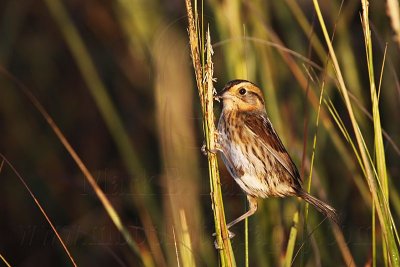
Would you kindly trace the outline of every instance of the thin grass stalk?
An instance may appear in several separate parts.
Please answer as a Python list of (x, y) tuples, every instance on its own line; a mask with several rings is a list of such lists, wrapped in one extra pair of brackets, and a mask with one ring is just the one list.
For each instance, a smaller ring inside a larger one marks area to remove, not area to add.
[[(307, 186), (306, 190), (309, 194), (311, 190), (311, 186), (313, 170), (315, 155), (317, 141), (317, 137), (321, 107), (324, 92), (325, 82), (323, 82), (321, 86), (321, 90), (318, 104), (316, 120), (315, 125), (315, 135), (314, 133), (312, 152), (311, 159), (309, 176), (307, 182)], [(295, 225), (297, 228), (298, 214), (297, 212), (294, 216), (293, 221), (294, 225), (291, 230), (287, 249), (286, 258), (285, 260), (286, 264), (292, 264), (293, 251), (297, 233), (297, 229), (294, 230)], [(305, 203), (304, 210), (304, 233), (306, 233), (307, 227), (307, 223), (309, 207), (309, 203)], [(302, 149), (304, 149), (302, 162), (304, 162), (306, 143), (305, 141)], [(307, 96), (309, 91), (309, 86), (306, 92)], [(300, 175), (303, 176), (303, 167)], [(288, 246), (293, 242), (293, 246)], [(299, 7), (294, 4), (294, 7)], [(311, 43), (311, 36), (309, 39)], [(290, 249), (292, 251), (287, 251)], [(309, 77), (311, 78), (311, 74)], [(306, 123), (305, 128), (306, 130)], [(293, 233), (292, 232), (293, 229)]]
[[(383, 205), (383, 209), (386, 216), (390, 213), (389, 206), (389, 200), (388, 181), (384, 148), (379, 108), (379, 96), (376, 89), (373, 62), (373, 56), (371, 34), (369, 26), (369, 14), (368, 1), (362, 0), (362, 8), (363, 6), (362, 18), (364, 34), (364, 38), (366, 49), (366, 54), (370, 87), (374, 132), (374, 144), (376, 156), (376, 165), (378, 174), (377, 178), (380, 182), (384, 202), (377, 203)], [(389, 235), (389, 239), (385, 238), (382, 240), (383, 256), (386, 267), (388, 264), (388, 249), (394, 252), (398, 250), (393, 236), (393, 241)], [(391, 229), (392, 225), (387, 225), (389, 231), (393, 234)], [(397, 261), (399, 261), (399, 255), (397, 255)], [(397, 262), (397, 266), (399, 262)]]
[[(370, 36), (369, 25), (368, 21), (363, 21), (368, 18), (368, 9), (363, 8), (363, 14), (362, 18), (363, 22), (364, 38), (366, 49), (366, 53), (368, 69), (368, 73), (370, 84), (370, 90), (372, 103), (374, 124), (374, 144), (376, 150), (377, 142), (377, 129), (376, 112), (377, 104), (375, 84), (373, 75), (374, 75), (373, 65), (372, 58), (372, 48)], [(371, 231), (372, 239), (372, 266), (376, 267), (377, 261), (377, 241), (376, 234), (377, 236), (376, 221), (376, 211), (375, 207), (376, 203), (373, 198), (372, 214), (371, 218), (372, 222), (372, 227)], [(383, 257), (385, 266), (388, 266), (388, 262), (387, 251), (385, 241), (383, 238), (382, 243)], [(375, 151), (378, 165), (378, 172), (379, 170), (379, 151)], [(383, 176), (381, 179), (383, 180)]]
[[(349, 143), (351, 146), (356, 157), (358, 162), (362, 161), (359, 151), (357, 149), (356, 145), (351, 138), (350, 134), (344, 124), (344, 123), (335, 107), (331, 100), (327, 101), (329, 102), (325, 102), (328, 107), (328, 109), (337, 125), (345, 138)], [(362, 172), (364, 176), (366, 175), (366, 171), (363, 165), (360, 165)]]
[[(324, 92), (325, 82), (323, 82), (321, 86), (321, 90), (319, 99), (319, 103), (317, 113), (315, 125), (316, 130), (313, 139), (313, 143), (311, 159), (310, 170), (307, 186), (307, 191), (309, 194), (311, 190), (311, 186), (313, 170), (315, 155), (317, 140), (317, 135), (319, 126), (319, 122), (321, 107)], [(308, 211), (309, 205), (307, 202), (305, 205), (305, 221), (307, 221)]]
[[(386, 211), (385, 199), (384, 195), (379, 187), (379, 179), (375, 179), (374, 167), (373, 166), (370, 159), (368, 150), (365, 144), (364, 138), (362, 134), (357, 121), (355, 117), (352, 105), (349, 96), (334, 49), (329, 37), (321, 11), (317, 0), (313, 0), (314, 7), (316, 11), (323, 33), (325, 40), (326, 41), (338, 81), (339, 86), (338, 88), (343, 98), (353, 129), (358, 147), (357, 148), (360, 154), (360, 166), (363, 166), (365, 172), (365, 176), (373, 198), (377, 205), (375, 205), (382, 230), (383, 237), (393, 250), (390, 252), (390, 261), (393, 266), (399, 266), (399, 256), (393, 232), (393, 219), (390, 213)], [(366, 1), (364, 6), (362, 7), (366, 8)]]
[[(4, 162), (7, 164), (18, 178), (28, 192), (35, 203), (51, 228), (69, 258), (71, 262), (75, 267), (77, 266), (76, 262), (68, 248), (55, 227), (50, 218), (37, 198), (30, 188), (21, 175), (2, 153), (0, 153), (0, 157), (2, 158), (2, 163), (0, 167), (2, 167)], [(9, 265), (5, 259), (0, 254), (1, 258), (5, 263), (8, 267)]]
[(11, 266), (8, 262), (1, 253), (0, 255), (0, 258), (7, 267), (11, 267)]
[[(341, 229), (337, 224), (331, 223), (331, 229), (333, 233), (338, 247), (341, 253), (345, 266), (350, 267), (355, 267), (355, 262), (347, 243), (349, 242), (345, 238), (343, 233)], [(313, 180), (316, 188), (319, 188), (318, 192), (318, 196), (322, 199), (326, 199), (327, 195), (325, 189), (319, 183), (319, 178)], [(308, 235), (311, 240), (314, 250), (319, 249), (315, 242), (315, 238), (313, 238), (312, 232), (319, 228), (319, 225), (325, 221), (321, 221)], [(311, 165), (310, 161), (306, 159), (305, 163), (305, 167), (310, 171)], [(320, 267), (320, 259), (315, 259), (317, 260), (316, 264)], [(318, 177), (317, 169), (315, 169), (315, 174), (312, 175)], [(301, 251), (301, 248), (305, 245), (301, 245), (298, 251)], [(292, 261), (292, 265), (296, 257), (295, 255)], [(319, 254), (317, 250), (315, 256)], [(297, 251), (296, 255), (299, 253)], [(360, 180), (362, 179), (360, 176)]]
[(175, 254), (177, 265), (179, 267), (181, 267), (179, 256), (179, 254), (177, 244), (175, 232), (173, 225), (172, 227), (173, 238), (174, 242)]
[(200, 100), (202, 109), (203, 111), (205, 105), (204, 101), (203, 82), (202, 84), (203, 78), (203, 68), (204, 62), (202, 65), (200, 58), (200, 48), (202, 52), (204, 49), (199, 47), (199, 36), (198, 23), (199, 25), (197, 6), (197, 0), (195, 0), (195, 10), (193, 15), (193, 12), (191, 2), (190, 0), (185, 0), (188, 17), (188, 27), (189, 43), (191, 52), (191, 56), (195, 72), (196, 83), (198, 90)]
[[(309, 194), (311, 191), (311, 186), (313, 174), (315, 155), (317, 143), (317, 137), (319, 126), (319, 122), (321, 107), (325, 86), (325, 81), (323, 81), (321, 85), (321, 87), (318, 106), (315, 125), (315, 131), (313, 139), (312, 151), (309, 175), (307, 183), (307, 187), (306, 189)], [(305, 202), (305, 206), (304, 227), (304, 233), (308, 232), (307, 231), (307, 225), (309, 210), (309, 204)]]
[[(217, 239), (217, 243), (224, 256), (224, 262), (223, 266), (236, 266), (236, 264), (226, 224), (220, 183), (220, 179), (216, 154), (210, 152), (208, 157), (209, 161), (209, 169), (211, 188), (211, 195), (214, 206), (214, 216), (216, 227)], [(216, 131), (214, 122), (215, 120), (213, 110), (213, 93), (214, 89), (213, 84), (213, 64), (211, 60), (212, 48), (209, 28), (208, 28), (206, 42), (206, 55), (207, 53), (206, 68), (204, 77), (206, 80), (205, 87), (204, 87), (206, 99), (204, 112), (206, 119), (205, 128), (206, 140), (206, 146), (209, 151), (214, 151), (216, 147), (215, 132)]]
[(293, 217), (293, 224), (290, 230), (288, 245), (287, 246), (285, 258), (283, 266), (285, 267), (289, 267), (292, 266), (293, 254), (295, 246), (298, 231), (299, 215), (299, 211), (296, 211)]
[[(188, 23), (189, 41), (191, 53), (202, 110), (203, 116), (203, 128), (207, 151), (215, 151), (216, 144), (215, 135), (215, 120), (213, 110), (213, 93), (214, 89), (213, 84), (213, 64), (211, 58), (213, 52), (212, 49), (209, 29), (205, 36), (200, 36), (205, 39), (206, 43), (205, 48), (200, 49), (206, 53), (205, 66), (200, 63), (199, 33), (198, 24), (194, 19), (192, 8), (190, 0), (185, 0), (188, 17)], [(208, 160), (210, 183), (211, 197), (211, 201), (214, 217), (216, 236), (216, 243), (219, 248), (219, 258), (221, 266), (236, 266), (236, 264), (227, 229), (224, 212), (217, 158), (215, 153), (208, 153)]]
[(383, 80), (384, 67), (385, 65), (387, 52), (388, 44), (386, 43), (383, 56), (381, 70), (380, 75), (378, 88), (377, 97), (378, 102), (379, 102), (381, 93), (382, 82)]
[[(309, 194), (311, 190), (311, 186), (313, 170), (315, 155), (317, 140), (317, 136), (319, 124), (319, 120), (321, 107), (323, 96), (325, 83), (322, 83), (317, 114), (316, 121), (315, 125), (316, 129), (313, 140), (313, 147), (312, 151), (310, 167), (310, 171), (309, 175), (306, 189)], [(286, 253), (285, 262), (285, 266), (287, 267), (291, 266), (292, 262), (293, 253), (298, 230), (297, 231), (298, 222), (298, 218), (299, 214), (296, 211), (293, 218), (293, 226), (291, 227), (289, 239)], [(304, 226), (304, 230), (306, 230), (307, 221), (309, 208), (309, 204), (305, 202)]]
[(356, 267), (355, 261), (348, 246), (348, 242), (345, 238), (343, 233), (340, 228), (340, 227), (335, 224), (331, 224), (333, 227), (333, 232), (335, 236), (335, 238), (341, 253), (346, 267)]

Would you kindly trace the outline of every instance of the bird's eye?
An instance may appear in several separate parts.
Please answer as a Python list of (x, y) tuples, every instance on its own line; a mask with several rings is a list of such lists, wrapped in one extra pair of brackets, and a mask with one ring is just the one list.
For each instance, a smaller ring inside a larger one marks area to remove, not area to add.
[(239, 94), (244, 95), (245, 95), (247, 91), (245, 90), (247, 89), (242, 88), (239, 90)]

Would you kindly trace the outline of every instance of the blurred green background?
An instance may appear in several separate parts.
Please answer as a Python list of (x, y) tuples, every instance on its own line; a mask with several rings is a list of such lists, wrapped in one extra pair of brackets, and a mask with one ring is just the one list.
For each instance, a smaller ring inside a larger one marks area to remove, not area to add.
[[(185, 4), (183, 0), (111, 0), (61, 1), (4, 0), (0, 2), (0, 64), (35, 95), (64, 133), (117, 211), (139, 248), (140, 256), (132, 251), (110, 219), (90, 185), (45, 120), (16, 83), (2, 71), (0, 75), (0, 151), (15, 167), (36, 194), (79, 266), (179, 266), (217, 266), (217, 253), (214, 248), (213, 225), (206, 157), (199, 152), (203, 141), (201, 113), (189, 50)], [(227, 81), (238, 78), (252, 80), (264, 89), (268, 113), (276, 129), (306, 180), (310, 171), (310, 163), (321, 84), (325, 83), (324, 100), (331, 100), (348, 127), (349, 121), (330, 66), (326, 49), (311, 1), (225, 1), (210, 0), (204, 2), (204, 25), (209, 24), (214, 48), (216, 89), (220, 90)], [(293, 266), (353, 266), (345, 259), (353, 259), (356, 266), (369, 266), (373, 260), (383, 267), (382, 244), (377, 226), (377, 257), (372, 256), (371, 199), (365, 179), (350, 145), (345, 139), (323, 102), (321, 109), (311, 191), (337, 209), (343, 222), (341, 229), (334, 230), (331, 225), (312, 209), (306, 227), (300, 225)], [(3, 162), (0, 172), (0, 254), (13, 266), (71, 266), (70, 261), (35, 203), (9, 166)], [(375, 77), (378, 84), (386, 43), (387, 52), (380, 97), (381, 125), (388, 135), (384, 139), (392, 212), (395, 222), (400, 218), (399, 189), (400, 89), (398, 76), (400, 71), (399, 43), (385, 1), (371, 1), (370, 16), (374, 47)], [(361, 5), (358, 0), (320, 2), (329, 32), (335, 32), (333, 42), (367, 145), (373, 153), (373, 127), (367, 113), (372, 113), (363, 32), (360, 17)], [(251, 266), (278, 266), (283, 263), (293, 215), (298, 205), (296, 198), (263, 200), (257, 213), (249, 219), (249, 260)], [(227, 221), (245, 212), (246, 198), (220, 163), (222, 185)], [(232, 243), (238, 267), (244, 265), (244, 223), (233, 228), (236, 235)], [(192, 263), (183, 255), (192, 255)]]

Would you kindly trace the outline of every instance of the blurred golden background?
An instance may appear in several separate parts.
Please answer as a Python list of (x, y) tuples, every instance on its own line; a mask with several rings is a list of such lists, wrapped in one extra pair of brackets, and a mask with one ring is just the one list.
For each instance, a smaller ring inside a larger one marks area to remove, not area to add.
[[(37, 197), (79, 266), (218, 266), (218, 256), (213, 243), (214, 223), (212, 216), (207, 160), (200, 151), (203, 141), (201, 112), (190, 54), (187, 32), (187, 15), (184, 1), (130, 0), (97, 1), (25, 0), (0, 1), (0, 152), (16, 169)], [(204, 26), (210, 25), (213, 48), (217, 92), (229, 80), (243, 78), (257, 83), (264, 89), (268, 113), (276, 129), (302, 174), (304, 183), (308, 182), (315, 133), (317, 137), (311, 191), (335, 207), (342, 218), (342, 228), (335, 229), (312, 208), (306, 226), (300, 223), (293, 266), (396, 266), (384, 256), (395, 248), (383, 244), (380, 224), (372, 225), (374, 214), (369, 186), (352, 146), (344, 136), (329, 108), (335, 107), (352, 139), (354, 134), (329, 56), (312, 1), (244, 1), (210, 0), (204, 2)], [(12, 266), (70, 266), (71, 262), (51, 228), (16, 174), (5, 161), (0, 161), (0, 255)], [(379, 103), (384, 145), (389, 201), (394, 222), (399, 222), (400, 214), (399, 182), (400, 100), (400, 70), (398, 12), (391, 4), (396, 1), (372, 1), (370, 7), (375, 82), (379, 88)], [(357, 118), (373, 163), (379, 159), (374, 152), (374, 121), (369, 117), (372, 113), (370, 84), (361, 18), (361, 3), (356, 0), (319, 2), (335, 49)], [(299, 205), (295, 198), (262, 200), (256, 215), (249, 219), (249, 262), (251, 266), (281, 266), (285, 264), (285, 254), (294, 213)], [(20, 83), (27, 87), (48, 112), (89, 170), (133, 238), (137, 251), (128, 244), (77, 165), (41, 114), (24, 93)], [(246, 198), (221, 163), (220, 167), (226, 216), (228, 221), (245, 212)], [(244, 223), (233, 228), (236, 235), (232, 244), (238, 266), (245, 266)], [(324, 90), (318, 129), (316, 120), (322, 86)], [(380, 77), (386, 44), (387, 49), (384, 69)]]

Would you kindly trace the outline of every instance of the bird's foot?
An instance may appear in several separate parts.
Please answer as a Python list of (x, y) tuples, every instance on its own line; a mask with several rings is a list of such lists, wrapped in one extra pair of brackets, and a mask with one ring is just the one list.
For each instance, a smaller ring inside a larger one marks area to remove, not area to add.
[(201, 151), (204, 156), (207, 156), (209, 152), (210, 153), (215, 154), (218, 152), (218, 149), (208, 149), (206, 144), (204, 143), (206, 142), (204, 142), (201, 148)]
[[(214, 243), (215, 249), (220, 250), (224, 248), (220, 246), (219, 246), (216, 239), (215, 238)], [(228, 230), (227, 229), (228, 233), (228, 238), (231, 239), (236, 236), (235, 235), (233, 232), (232, 232)], [(214, 232), (212, 236), (216, 236), (216, 232), (215, 234)]]
[(205, 141), (203, 141), (203, 144), (201, 148), (201, 151), (204, 156), (206, 156), (209, 154), (207, 153), (217, 154), (218, 151), (221, 151), (221, 147), (216, 141), (215, 146), (215, 148), (213, 149), (208, 149)]

